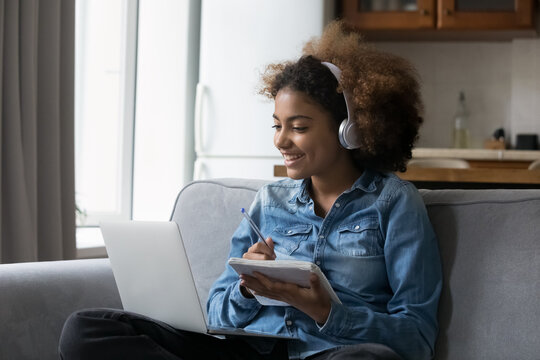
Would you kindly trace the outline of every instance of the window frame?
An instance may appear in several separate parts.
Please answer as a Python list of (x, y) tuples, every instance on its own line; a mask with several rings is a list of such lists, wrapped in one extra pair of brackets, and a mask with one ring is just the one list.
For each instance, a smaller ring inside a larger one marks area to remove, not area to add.
[[(99, 229), (99, 222), (106, 221), (131, 220), (133, 215), (134, 151), (135, 122), (136, 116), (135, 112), (136, 100), (138, 24), (139, 0), (124, 0), (122, 13), (121, 60), (121, 84), (120, 97), (121, 115), (120, 122), (122, 138), (118, 151), (120, 155), (120, 165), (117, 190), (118, 206), (114, 212), (87, 211), (78, 207), (78, 216), (81, 220), (77, 224), (77, 247), (80, 257), (87, 257), (83, 254), (94, 256), (99, 255), (105, 255), (102, 238)], [(84, 24), (88, 19), (77, 12), (76, 20), (82, 22), (83, 26), (76, 35), (78, 41), (82, 41), (85, 29)], [(76, 124), (81, 128), (81, 121), (83, 109), (76, 109)], [(78, 49), (76, 56), (84, 62), (85, 54), (84, 48)], [(78, 93), (82, 93), (82, 81), (78, 80), (75, 85)], [(85, 0), (77, 0), (77, 10), (82, 11), (79, 6), (85, 6)], [(76, 140), (81, 141), (83, 136), (82, 132), (76, 131)], [(103, 248), (103, 251), (92, 251), (88, 253), (90, 248)], [(91, 238), (96, 240), (80, 242), (80, 238)]]

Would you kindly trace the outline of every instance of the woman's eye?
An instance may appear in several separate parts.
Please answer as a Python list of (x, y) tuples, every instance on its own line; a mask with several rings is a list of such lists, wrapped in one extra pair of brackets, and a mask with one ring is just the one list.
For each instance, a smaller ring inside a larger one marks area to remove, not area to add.
[(308, 128), (306, 127), (293, 127), (293, 130), (300, 132), (302, 132), (306, 130)]
[(277, 130), (280, 129), (281, 129), (281, 125), (273, 125), (272, 128)]

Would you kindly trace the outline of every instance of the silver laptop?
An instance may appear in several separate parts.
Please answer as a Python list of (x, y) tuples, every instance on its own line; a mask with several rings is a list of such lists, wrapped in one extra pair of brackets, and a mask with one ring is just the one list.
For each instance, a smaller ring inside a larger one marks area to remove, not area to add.
[(159, 222), (125, 221), (123, 222), (106, 222), (100, 224), (106, 247), (123, 306), (125, 310), (147, 316), (164, 322), (177, 329), (216, 335), (233, 335), (256, 336), (289, 339), (293, 337), (261, 333), (232, 328), (211, 328), (207, 325), (206, 314), (200, 301), (178, 226), (175, 222)]

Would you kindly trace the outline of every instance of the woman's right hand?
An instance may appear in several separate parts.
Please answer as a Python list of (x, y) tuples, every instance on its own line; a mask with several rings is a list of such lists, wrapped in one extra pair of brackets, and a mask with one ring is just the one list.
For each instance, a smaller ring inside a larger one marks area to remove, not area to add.
[[(251, 246), (246, 253), (244, 253), (242, 257), (245, 259), (258, 260), (275, 260), (276, 256), (274, 252), (274, 244), (271, 238), (269, 237), (265, 239), (266, 245), (260, 241)], [(241, 285), (240, 289), (244, 297), (249, 298), (253, 298), (253, 295), (250, 290), (246, 287)]]
[(245, 259), (258, 260), (275, 260), (276, 256), (274, 250), (274, 244), (271, 238), (267, 237), (265, 241), (266, 244), (261, 241), (259, 241), (250, 247), (246, 253), (244, 253), (242, 257)]

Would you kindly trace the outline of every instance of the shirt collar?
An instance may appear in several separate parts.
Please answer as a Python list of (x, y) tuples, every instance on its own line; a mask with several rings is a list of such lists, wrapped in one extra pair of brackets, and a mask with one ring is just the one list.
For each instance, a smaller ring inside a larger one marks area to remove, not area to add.
[[(378, 174), (371, 170), (367, 169), (362, 172), (362, 174), (354, 183), (351, 187), (343, 193), (348, 193), (358, 189), (368, 193), (374, 192), (376, 189), (376, 181), (378, 178)], [(303, 179), (301, 184), (297, 192), (293, 194), (293, 195), (289, 201), (289, 203), (295, 203), (297, 200), (302, 203), (306, 204), (310, 201), (310, 197), (308, 189), (311, 179), (307, 178), (308, 179)]]
[(358, 178), (350, 189), (345, 191), (345, 193), (351, 192), (357, 189), (359, 189), (365, 192), (370, 193), (376, 191), (377, 186), (376, 185), (377, 181), (379, 177), (378, 173), (374, 171), (369, 169), (365, 169), (362, 173), (362, 175)]

